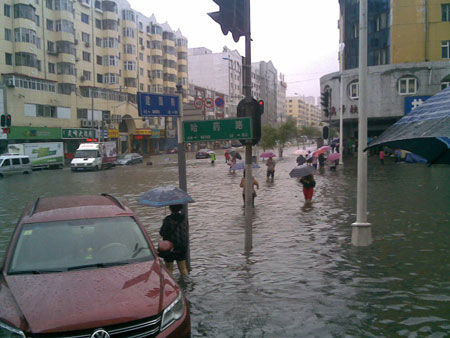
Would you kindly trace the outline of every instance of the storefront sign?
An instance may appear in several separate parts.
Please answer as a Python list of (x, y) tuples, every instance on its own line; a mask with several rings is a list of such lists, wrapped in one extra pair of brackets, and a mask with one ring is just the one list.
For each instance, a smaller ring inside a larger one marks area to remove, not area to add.
[(152, 134), (152, 129), (137, 128), (135, 134), (136, 135), (142, 135), (146, 136), (144, 135), (151, 136)]
[(77, 139), (92, 138), (96, 138), (95, 129), (74, 128), (62, 128), (61, 131), (62, 139)]
[(61, 139), (61, 128), (34, 127), (10, 126), (10, 133), (7, 139), (14, 140), (50, 140)]
[(158, 129), (153, 129), (137, 128), (135, 134), (136, 135), (150, 136), (152, 138), (160, 138), (161, 136), (161, 131)]
[(119, 130), (117, 129), (109, 129), (107, 130), (108, 134), (108, 138), (119, 138)]
[(152, 138), (160, 138), (161, 136), (160, 130), (158, 129), (152, 129)]

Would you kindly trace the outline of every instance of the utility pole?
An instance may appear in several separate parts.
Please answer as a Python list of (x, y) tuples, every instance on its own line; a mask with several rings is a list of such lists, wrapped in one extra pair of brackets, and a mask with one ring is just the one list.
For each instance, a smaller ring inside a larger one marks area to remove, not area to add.
[[(343, 42), (340, 45), (340, 98), (339, 103), (340, 101), (340, 107), (339, 112), (340, 110), (339, 132), (339, 142), (340, 164), (342, 165), (344, 164), (343, 155), (344, 151), (343, 146), (343, 119), (344, 107), (343, 103), (344, 95), (344, 83), (343, 79), (344, 63), (344, 50), (345, 46)], [(340, 24), (340, 29), (342, 33), (344, 28), (344, 27), (342, 18), (341, 17)]]
[[(227, 35), (231, 31), (234, 42), (238, 42), (241, 36), (245, 36), (245, 59), (244, 68), (245, 74), (243, 86), (245, 93), (245, 99), (241, 100), (240, 104), (245, 114), (249, 113), (253, 118), (253, 125), (255, 129), (255, 114), (260, 114), (256, 100), (253, 100), (251, 90), (251, 40), (250, 17), (250, 0), (213, 0), (221, 9), (217, 12), (207, 13), (213, 20), (220, 24), (223, 34)], [(254, 139), (245, 143), (246, 150), (245, 153), (245, 173), (246, 177), (244, 190), (245, 194), (245, 248), (246, 252), (250, 251), (252, 247), (252, 215), (253, 211), (252, 202), (253, 181), (252, 170), (252, 144), (256, 144), (259, 139), (255, 135), (255, 131), (253, 129)]]
[(364, 150), (367, 145), (367, 55), (367, 45), (368, 21), (367, 16), (368, 0), (360, 0), (359, 31), (359, 112), (358, 135), (358, 159), (357, 182), (357, 216), (356, 221), (352, 225), (352, 244), (356, 246), (369, 246), (372, 242), (371, 224), (367, 222), (367, 154)]
[[(177, 148), (178, 158), (179, 188), (187, 193), (186, 163), (186, 160), (184, 147), (183, 122), (183, 90), (182, 85), (177, 85), (177, 92), (179, 99), (179, 105), (180, 115), (177, 119), (177, 136), (178, 141)], [(188, 211), (188, 203), (183, 205), (182, 213), (185, 217), (186, 237), (186, 246), (187, 250), (186, 257), (187, 268), (191, 271), (190, 256), (189, 224)], [(166, 131), (167, 134), (167, 128)]]
[[(253, 209), (252, 205), (253, 197), (253, 186), (252, 163), (252, 143), (246, 144), (245, 161), (246, 172), (245, 189), (245, 248), (246, 252), (250, 251), (252, 247), (252, 219)], [(252, 99), (251, 86), (251, 34), (249, 28), (245, 35), (245, 77), (244, 82), (245, 98), (249, 100)], [(245, 11), (244, 16), (248, 21), (248, 26), (250, 29), (250, 0), (245, 0)]]

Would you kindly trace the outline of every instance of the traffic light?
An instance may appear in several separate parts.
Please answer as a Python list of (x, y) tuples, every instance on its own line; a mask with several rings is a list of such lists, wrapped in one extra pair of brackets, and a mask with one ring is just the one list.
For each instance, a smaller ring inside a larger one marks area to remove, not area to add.
[(328, 126), (324, 126), (323, 129), (323, 139), (328, 139), (329, 137), (329, 128)]
[(5, 127), (6, 125), (6, 115), (2, 114), (1, 117), (1, 127)]
[(321, 93), (321, 105), (324, 112), (326, 116), (328, 116), (329, 102), (329, 92), (327, 91)]
[(6, 117), (6, 126), (8, 127), (12, 126), (11, 125), (12, 118), (10, 114), (7, 114)]
[(260, 100), (258, 101), (252, 98), (243, 98), (239, 103), (237, 107), (237, 117), (252, 117), (252, 122), (253, 140), (239, 140), (243, 145), (248, 144), (256, 145), (259, 141), (261, 137), (261, 116), (264, 112), (264, 101)]
[(213, 0), (220, 8), (218, 12), (207, 13), (213, 20), (220, 24), (223, 34), (226, 35), (231, 32), (235, 42), (238, 42), (239, 38), (249, 33), (250, 29), (249, 19), (250, 17), (250, 4), (249, 0)]

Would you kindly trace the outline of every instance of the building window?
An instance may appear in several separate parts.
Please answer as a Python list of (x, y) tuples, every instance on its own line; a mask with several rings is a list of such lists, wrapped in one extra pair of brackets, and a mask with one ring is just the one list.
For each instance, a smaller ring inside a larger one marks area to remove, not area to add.
[(136, 62), (132, 61), (124, 61), (124, 69), (130, 71), (135, 71), (136, 69)]
[(82, 57), (84, 61), (90, 62), (91, 61), (90, 58), (90, 53), (88, 52), (83, 51), (82, 53)]
[(127, 54), (131, 54), (136, 55), (136, 46), (134, 45), (129, 44), (125, 44), (123, 47), (124, 53)]
[(54, 52), (55, 50), (55, 46), (54, 42), (50, 41), (47, 41), (47, 50), (50, 52)]
[(76, 75), (75, 70), (75, 65), (72, 63), (64, 62), (60, 62), (58, 63), (57, 64), (57, 74), (62, 75)]
[(54, 29), (54, 24), (52, 20), (47, 19), (46, 22), (47, 31), (48, 30), (53, 31)]
[(36, 116), (39, 117), (48, 117), (55, 118), (57, 117), (56, 112), (56, 108), (55, 106), (41, 105), (37, 104), (39, 105), (36, 105)]
[(23, 18), (31, 20), (35, 22), (36, 22), (36, 18), (35, 11), (34, 7), (30, 5), (20, 4), (15, 4), (14, 7), (14, 18)]
[(53, 8), (53, 1), (51, 0), (46, 0), (46, 8), (50, 9), (51, 11)]
[(399, 80), (398, 85), (398, 93), (401, 95), (415, 94), (417, 91), (418, 84), (417, 83), (417, 79), (412, 77), (404, 77)]
[(54, 0), (54, 9), (57, 10), (63, 10), (72, 13), (73, 9), (73, 5), (72, 0)]
[(82, 31), (81, 38), (82, 36), (82, 41), (86, 43), (89, 43), (90, 41), (90, 34), (83, 32)]
[(441, 57), (444, 59), (449, 59), (450, 57), (450, 40), (446, 40), (448, 41), (442, 41), (441, 44)]
[(103, 56), (98, 56), (97, 54), (96, 60), (98, 65), (102, 65), (102, 60), (103, 62), (102, 57)]
[(139, 57), (140, 61), (143, 61), (143, 53), (139, 53)]
[(60, 31), (69, 33), (74, 34), (74, 26), (73, 22), (67, 21), (69, 20), (57, 20), (55, 23), (55, 31)]
[(35, 54), (23, 52), (17, 52), (19, 53), (15, 53), (15, 65), (18, 66), (25, 66), (29, 67), (38, 68), (38, 62), (37, 57)]
[(443, 90), (449, 87), (450, 87), (450, 75), (447, 75), (446, 77), (442, 79), (441, 84), (441, 90)]
[(48, 66), (48, 71), (49, 73), (53, 73), (54, 75), (55, 71), (55, 65), (54, 63), (50, 63), (49, 61)]
[(441, 4), (442, 20), (442, 21), (446, 21), (449, 22), (450, 20), (450, 3), (446, 3), (448, 4)]
[(101, 47), (102, 47), (102, 38), (98, 37), (96, 37), (96, 46)]
[(86, 13), (81, 13), (81, 21), (87, 24), (89, 24), (89, 15), (85, 14)]
[(102, 21), (98, 19), (95, 19), (95, 27), (99, 29), (102, 29)]
[(5, 64), (8, 65), (12, 65), (12, 54), (8, 53), (5, 53)]
[(101, 74), (97, 74), (97, 82), (99, 83), (103, 83), (103, 75)]
[(83, 76), (82, 74), (84, 80), (86, 81), (90, 81), (91, 79), (91, 72), (89, 71), (84, 70), (83, 72)]
[(11, 16), (11, 9), (10, 5), (6, 4), (4, 4), (4, 16), (9, 17)]
[(357, 100), (359, 97), (359, 82), (355, 81), (355, 82), (350, 83), (348, 89), (349, 87), (349, 95), (350, 99), (355, 100)]
[(12, 41), (12, 33), (11, 29), (5, 28), (5, 40), (10, 41)]

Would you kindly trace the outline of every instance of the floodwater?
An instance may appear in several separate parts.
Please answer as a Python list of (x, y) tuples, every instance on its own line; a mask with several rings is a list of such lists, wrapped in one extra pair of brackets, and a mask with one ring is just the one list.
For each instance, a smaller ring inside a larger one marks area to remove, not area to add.
[[(421, 336), (444, 337), (450, 332), (450, 167), (419, 164), (396, 164), (389, 157), (383, 167), (375, 157), (369, 157), (368, 184), (368, 220), (373, 226), (373, 244), (362, 249), (351, 246), (351, 224), (356, 220), (356, 159), (350, 158), (335, 172), (326, 171), (315, 176), (317, 184), (312, 207), (303, 207), (303, 196), (300, 184), (287, 174), (295, 165), (295, 148), (285, 150), (285, 157), (277, 163), (274, 183), (266, 183), (264, 163), (254, 173), (260, 185), (253, 217), (253, 248), (249, 253), (244, 250), (244, 212), (239, 185), (242, 173), (230, 174), (219, 149), (215, 166), (207, 160), (195, 160), (190, 153), (187, 164), (188, 190), (197, 202), (189, 205), (192, 272), (189, 277), (180, 281), (191, 304), (192, 336), (219, 337), (384, 336)], [(156, 243), (160, 238), (158, 232), (163, 217), (169, 210), (140, 206), (137, 201), (140, 194), (153, 187), (167, 185), (178, 185), (178, 172), (175, 154), (153, 158), (154, 166), (141, 165), (121, 167), (99, 172), (73, 173), (68, 169), (34, 172), (30, 175), (9, 177), (0, 181), (0, 261), (25, 203), (33, 201), (39, 196), (106, 192), (122, 198), (135, 210)]]

